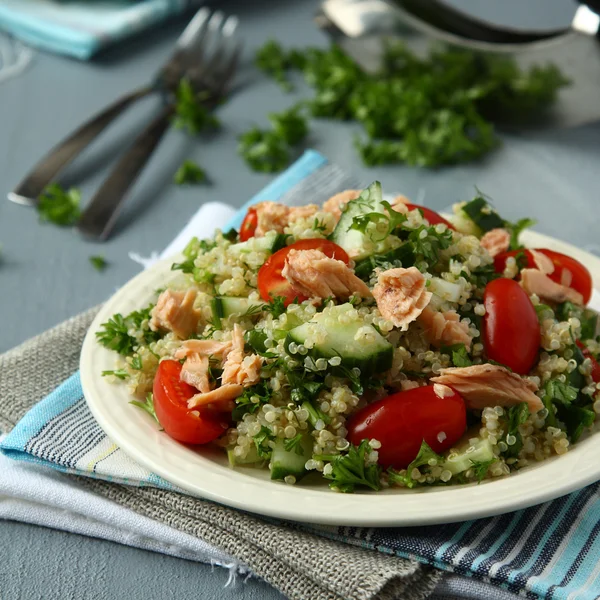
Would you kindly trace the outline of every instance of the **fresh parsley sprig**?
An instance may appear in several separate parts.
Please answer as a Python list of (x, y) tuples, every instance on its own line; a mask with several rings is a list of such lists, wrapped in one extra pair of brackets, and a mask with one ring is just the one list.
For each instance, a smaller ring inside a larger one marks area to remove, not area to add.
[(79, 219), (81, 215), (80, 205), (81, 197), (80, 191), (76, 188), (72, 188), (65, 190), (57, 183), (52, 183), (45, 188), (40, 197), (37, 207), (38, 212), (42, 221), (49, 222), (61, 226), (73, 226)]
[(217, 117), (210, 113), (204, 102), (208, 99), (206, 94), (197, 93), (192, 86), (188, 79), (182, 78), (179, 83), (176, 93), (175, 115), (173, 119), (173, 123), (176, 128), (183, 129), (192, 135), (196, 135), (206, 129), (215, 129), (219, 127), (220, 123)]
[(194, 184), (203, 183), (207, 180), (206, 172), (201, 167), (191, 160), (188, 159), (179, 167), (174, 176), (174, 181), (177, 185)]
[(160, 424), (154, 408), (154, 402), (153, 393), (149, 392), (146, 396), (145, 400), (142, 402), (134, 400), (129, 403), (143, 410), (149, 414), (154, 418), (156, 422)]

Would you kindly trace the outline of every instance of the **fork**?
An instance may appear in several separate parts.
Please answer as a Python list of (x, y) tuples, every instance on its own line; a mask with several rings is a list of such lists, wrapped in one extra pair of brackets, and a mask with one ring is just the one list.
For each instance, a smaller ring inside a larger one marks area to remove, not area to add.
[[(128, 191), (141, 172), (167, 130), (176, 108), (176, 98), (172, 97), (167, 99), (161, 111), (138, 137), (117, 164), (84, 211), (77, 226), (80, 232), (87, 237), (104, 241), (111, 232), (126, 197)], [(241, 50), (241, 44), (233, 38), (238, 23), (235, 17), (223, 18), (222, 14), (216, 12), (210, 19), (206, 34), (199, 38), (195, 46), (198, 62), (189, 68), (185, 74), (198, 98), (207, 109), (214, 109), (225, 96), (229, 88), (237, 67)]]

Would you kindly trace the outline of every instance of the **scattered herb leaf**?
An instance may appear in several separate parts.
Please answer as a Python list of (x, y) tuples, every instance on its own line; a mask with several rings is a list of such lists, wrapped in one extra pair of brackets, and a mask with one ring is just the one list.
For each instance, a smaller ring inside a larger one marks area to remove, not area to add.
[(78, 221), (81, 215), (80, 207), (81, 195), (79, 190), (72, 188), (66, 191), (57, 183), (52, 183), (46, 187), (40, 196), (37, 208), (41, 220), (61, 226), (72, 226)]
[(177, 170), (174, 177), (174, 182), (178, 185), (203, 183), (207, 180), (205, 171), (198, 165), (191, 160), (186, 160)]
[(153, 417), (156, 421), (156, 422), (160, 424), (155, 412), (154, 405), (153, 393), (149, 391), (144, 402), (136, 401), (130, 401), (130, 404), (134, 405), (140, 408), (145, 411)]

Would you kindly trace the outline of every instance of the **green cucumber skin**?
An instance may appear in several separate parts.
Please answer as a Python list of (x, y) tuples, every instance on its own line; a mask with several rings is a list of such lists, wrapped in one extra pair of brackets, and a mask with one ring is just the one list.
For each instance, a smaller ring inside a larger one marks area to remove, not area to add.
[(490, 443), (485, 439), (480, 442), (474, 451), (468, 454), (464, 452), (460, 452), (456, 458), (451, 461), (447, 459), (442, 466), (442, 468), (448, 469), (454, 476), (469, 469), (472, 465), (471, 461), (480, 462), (486, 462), (495, 458), (495, 456)]
[(251, 448), (248, 454), (245, 458), (241, 458), (234, 455), (232, 447), (227, 450), (227, 455), (230, 466), (234, 467), (237, 466), (256, 467), (260, 467), (264, 466), (265, 460), (259, 457), (257, 452), (255, 448)]
[(299, 443), (299, 446), (302, 450), (302, 454), (298, 454), (293, 450), (289, 451), (285, 450), (284, 444), (285, 440), (278, 438), (273, 449), (271, 460), (271, 480), (279, 480), (283, 479), (290, 474), (298, 479), (306, 474), (305, 463), (312, 457), (313, 443), (310, 434), (305, 434)]

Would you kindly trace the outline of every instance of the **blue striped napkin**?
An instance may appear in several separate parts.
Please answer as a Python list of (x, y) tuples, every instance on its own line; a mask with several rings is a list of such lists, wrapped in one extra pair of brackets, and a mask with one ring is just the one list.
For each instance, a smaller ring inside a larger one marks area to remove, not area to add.
[[(594, 600), (600, 596), (600, 484), (594, 484), (580, 491), (542, 505), (492, 518), (446, 525), (406, 528), (369, 528), (300, 526), (315, 533), (339, 541), (420, 561), (446, 571), (466, 576), (472, 582), (471, 597), (478, 597), (478, 582), (492, 583), (499, 588), (530, 598), (543, 598), (549, 600)], [(173, 490), (173, 486), (128, 458), (104, 433), (95, 422), (84, 401), (78, 374), (74, 374), (23, 418), (1, 444), (0, 449), (9, 458), (32, 462), (70, 473), (138, 486), (153, 486)], [(309, 190), (320, 181), (341, 180), (339, 168), (331, 165), (318, 153), (310, 151), (241, 209), (228, 225), (238, 226), (249, 205), (265, 199), (282, 199), (293, 190)]]
[(145, 0), (141, 1), (123, 0), (101, 1), (82, 0), (78, 1), (44, 0), (1, 0), (0, 5), (0, 30), (4, 30), (32, 46), (86, 60), (103, 48), (132, 36), (190, 8), (202, 4), (204, 0)]

